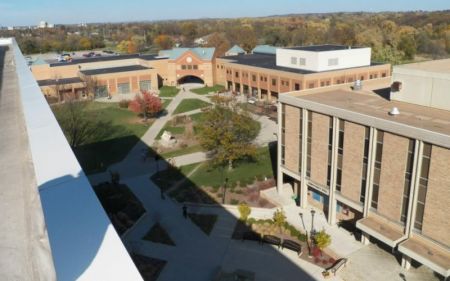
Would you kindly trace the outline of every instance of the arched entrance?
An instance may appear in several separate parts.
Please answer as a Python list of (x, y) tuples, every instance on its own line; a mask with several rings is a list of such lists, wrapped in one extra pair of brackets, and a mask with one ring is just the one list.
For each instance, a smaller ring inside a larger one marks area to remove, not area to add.
[(186, 75), (188, 76), (184, 76), (181, 78), (177, 80), (178, 84), (204, 84), (204, 80), (196, 76), (190, 75)]

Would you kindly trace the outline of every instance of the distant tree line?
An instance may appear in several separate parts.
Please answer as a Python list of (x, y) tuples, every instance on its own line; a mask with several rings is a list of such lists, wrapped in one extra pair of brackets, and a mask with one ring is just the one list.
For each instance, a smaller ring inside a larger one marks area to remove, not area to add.
[(249, 52), (256, 44), (267, 44), (277, 46), (291, 46), (329, 43), (349, 45), (360, 45), (372, 47), (373, 61), (388, 62), (395, 64), (422, 58), (438, 58), (447, 57), (450, 53), (450, 10), (445, 11), (427, 12), (347, 13), (339, 13), (296, 15), (256, 18), (187, 20), (179, 21), (160, 21), (156, 22), (91, 24), (85, 27), (69, 26), (60, 26), (54, 29), (22, 31), (0, 31), (0, 36), (16, 36), (24, 53), (31, 53), (52, 51), (67, 51), (107, 47), (123, 53), (146, 52), (152, 53), (175, 46), (193, 47), (195, 38), (207, 36), (207, 46), (217, 47), (217, 55), (223, 55), (227, 49), (236, 43)]

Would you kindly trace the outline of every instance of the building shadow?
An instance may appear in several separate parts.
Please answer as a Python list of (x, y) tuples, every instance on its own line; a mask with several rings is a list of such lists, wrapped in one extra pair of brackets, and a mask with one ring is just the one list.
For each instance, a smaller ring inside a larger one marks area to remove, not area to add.
[(5, 62), (5, 55), (9, 48), (8, 46), (0, 46), (0, 89), (2, 89), (3, 81), (2, 82), (3, 72), (3, 66)]
[(379, 89), (373, 90), (374, 93), (378, 95), (384, 99), (388, 101), (390, 100), (390, 96), (391, 88), (383, 88)]
[[(242, 233), (236, 235), (236, 228), (230, 236), (225, 239), (231, 239), (227, 246), (221, 247), (219, 241), (216, 246), (205, 237), (205, 243), (199, 244), (198, 253), (207, 257), (208, 265), (204, 264), (192, 265), (201, 269), (201, 276), (205, 276), (205, 280), (213, 280), (221, 272), (232, 272), (239, 270), (254, 272), (256, 280), (315, 280), (312, 276), (287, 257), (283, 251), (267, 244), (262, 245), (252, 241), (242, 240)], [(183, 168), (173, 166), (170, 160), (166, 160), (153, 149), (148, 148), (149, 152), (146, 160), (140, 164), (136, 163), (137, 166), (142, 165), (142, 170), (137, 167), (131, 177), (137, 177), (147, 175), (160, 190), (153, 194), (161, 194), (161, 200), (166, 200), (177, 205), (182, 216), (183, 206), (187, 206), (187, 212), (194, 214), (209, 205), (214, 206), (214, 213), (219, 213), (222, 219), (233, 222), (235, 228), (239, 224), (236, 217), (221, 205), (202, 188), (188, 178)], [(106, 225), (93, 226), (88, 222), (89, 227), (93, 227), (93, 238), (86, 246), (86, 251), (92, 251), (92, 256), (95, 256), (95, 252), (101, 244), (101, 236), (105, 231)], [(276, 176), (276, 142), (269, 144), (273, 172)], [(82, 273), (83, 262), (81, 261), (73, 265), (80, 268), (79, 272)], [(134, 145), (140, 147), (147, 147), (144, 143), (139, 140)], [(219, 188), (220, 192), (226, 193), (225, 182)], [(70, 252), (75, 245), (63, 247), (65, 251)], [(153, 167), (157, 173), (150, 176), (149, 167)], [(181, 276), (180, 271), (186, 270), (186, 268), (173, 269)], [(143, 203), (146, 199), (134, 194)], [(113, 150), (115, 146), (111, 146), (104, 151)], [(186, 274), (186, 280), (189, 280), (189, 270)], [(159, 258), (155, 251), (155, 255), (149, 258)], [(151, 211), (146, 210), (147, 214), (154, 215)], [(178, 187), (174, 187), (175, 183), (181, 183)], [(180, 257), (185, 254), (180, 250)], [(195, 258), (188, 263), (195, 263)], [(124, 140), (116, 140), (117, 144)], [(141, 266), (141, 273), (145, 274)], [(77, 244), (83, 241), (76, 240)], [(133, 251), (133, 246), (128, 250)], [(157, 165), (154, 159), (158, 159)], [(164, 274), (164, 268), (160, 274)], [(267, 263), (272, 265), (268, 268)], [(88, 262), (84, 266), (89, 266)], [(149, 229), (153, 226), (149, 225)]]

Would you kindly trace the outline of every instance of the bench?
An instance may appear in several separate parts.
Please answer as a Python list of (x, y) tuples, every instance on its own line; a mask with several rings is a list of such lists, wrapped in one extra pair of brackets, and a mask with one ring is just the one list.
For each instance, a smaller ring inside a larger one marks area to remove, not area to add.
[(341, 269), (346, 266), (347, 260), (348, 262), (347, 258), (343, 258), (339, 260), (332, 266), (332, 267), (327, 270), (335, 275), (341, 270), (339, 269)]
[(262, 241), (264, 243), (266, 243), (274, 245), (278, 247), (279, 248), (281, 243), (281, 239), (275, 236), (271, 235), (264, 235)]
[(261, 237), (258, 233), (251, 231), (244, 231), (242, 235), (242, 240), (246, 240), (257, 241), (255, 242), (261, 243)]
[(302, 252), (302, 246), (298, 243), (294, 241), (286, 239), (284, 239), (281, 245), (282, 249), (286, 248), (295, 252), (299, 255), (297, 256), (301, 256)]

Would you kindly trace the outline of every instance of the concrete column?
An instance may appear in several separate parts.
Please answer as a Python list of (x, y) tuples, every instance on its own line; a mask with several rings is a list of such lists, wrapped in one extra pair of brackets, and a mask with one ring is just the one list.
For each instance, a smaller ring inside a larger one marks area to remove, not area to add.
[(302, 167), (301, 171), (300, 196), (300, 205), (303, 209), (308, 207), (308, 202), (307, 198), (308, 194), (308, 188), (306, 182), (306, 174), (307, 156), (307, 152), (308, 122), (308, 112), (306, 109), (302, 109), (302, 148), (301, 146), (302, 152), (301, 167)]
[(405, 255), (402, 255), (402, 257), (401, 264), (404, 269), (409, 270), (411, 266), (411, 261), (413, 260), (409, 257)]
[(258, 100), (260, 101), (262, 97), (261, 96), (261, 88), (258, 87)]
[(372, 197), (373, 183), (374, 167), (375, 159), (377, 130), (371, 126), (370, 130), (369, 143), (369, 150), (366, 180), (365, 199), (363, 213), (363, 217), (367, 217), (370, 211), (371, 201)]
[(369, 245), (370, 243), (370, 239), (369, 241), (370, 236), (367, 233), (363, 232), (362, 231), (361, 242), (364, 245)]
[(332, 152), (330, 180), (329, 195), (328, 197), (329, 201), (328, 212), (328, 223), (333, 226), (336, 222), (336, 206), (337, 202), (335, 198), (336, 186), (337, 161), (338, 151), (339, 125), (339, 121), (337, 117), (333, 117), (332, 144)]
[[(281, 170), (281, 148), (282, 128), (282, 106), (280, 102), (278, 102), (277, 105), (278, 130), (277, 135), (277, 192), (280, 193), (282, 192), (283, 182), (283, 174)], [(258, 93), (260, 98), (260, 90), (258, 87)]]

